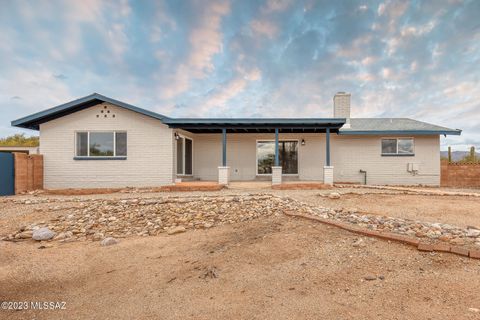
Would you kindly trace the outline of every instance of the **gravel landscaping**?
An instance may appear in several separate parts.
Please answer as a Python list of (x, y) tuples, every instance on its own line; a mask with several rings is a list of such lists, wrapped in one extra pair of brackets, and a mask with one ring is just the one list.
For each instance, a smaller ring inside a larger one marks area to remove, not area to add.
[[(259, 217), (278, 216), (287, 211), (293, 211), (298, 214), (312, 215), (331, 220), (344, 222), (370, 230), (383, 231), (419, 238), (424, 242), (446, 242), (453, 245), (463, 245), (480, 249), (480, 230), (473, 226), (463, 228), (450, 224), (391, 217), (359, 212), (358, 208), (329, 208), (305, 203), (289, 197), (270, 194), (242, 194), (238, 195), (186, 196), (147, 198), (135, 198), (111, 200), (98, 199), (78, 200), (79, 205), (59, 210), (55, 200), (42, 199), (14, 200), (28, 205), (32, 205), (43, 202), (48, 204), (46, 208), (36, 210), (62, 211), (47, 221), (39, 221), (22, 227), (16, 232), (5, 236), (4, 240), (20, 240), (32, 238), (36, 240), (80, 241), (87, 240), (101, 241), (108, 237), (115, 238), (123, 238), (133, 236), (154, 236), (162, 233), (173, 234), (181, 233), (191, 229), (207, 229), (215, 226), (252, 220)], [(342, 196), (336, 192), (318, 195), (338, 200)]]
[(418, 239), (423, 243), (448, 244), (460, 248), (478, 248), (479, 198), (469, 196), (406, 194), (402, 191), (340, 188), (331, 190), (224, 190), (216, 192), (159, 193), (134, 191), (126, 193), (68, 196), (35, 194), (0, 199), (0, 239), (0, 243), (0, 301), (66, 301), (67, 310), (46, 311), (42, 310), (7, 311), (3, 314), (7, 319), (43, 318), (91, 319), (92, 315), (106, 319), (218, 319), (293, 319), (297, 318), (320, 319), (475, 319), (479, 314), (480, 260), (436, 250), (421, 250), (401, 243), (365, 236), (310, 219), (290, 217), (291, 212), (321, 220), (351, 225), (358, 229), (400, 234)]

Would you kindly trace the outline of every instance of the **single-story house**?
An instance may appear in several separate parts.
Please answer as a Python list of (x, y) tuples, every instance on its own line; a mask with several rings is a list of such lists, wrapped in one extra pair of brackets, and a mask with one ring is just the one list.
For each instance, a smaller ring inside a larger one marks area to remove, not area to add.
[(222, 184), (240, 180), (271, 180), (274, 185), (286, 180), (321, 181), (328, 184), (337, 183), (360, 183), (388, 185), (425, 185), (438, 186), (440, 182), (440, 135), (460, 135), (461, 131), (406, 118), (350, 118), (350, 94), (341, 92), (333, 97), (334, 113), (333, 118), (172, 118), (94, 93), (90, 95), (14, 121), (13, 126), (40, 131), (40, 152), (44, 157), (44, 186), (49, 189), (64, 188), (135, 187), (170, 185), (179, 180), (215, 180)]

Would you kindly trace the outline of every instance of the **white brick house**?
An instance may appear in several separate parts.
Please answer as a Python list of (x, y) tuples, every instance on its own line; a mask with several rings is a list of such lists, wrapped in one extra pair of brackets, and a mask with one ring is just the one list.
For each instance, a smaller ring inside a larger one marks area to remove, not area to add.
[(440, 182), (440, 150), (439, 135), (459, 135), (461, 130), (455, 130), (405, 118), (350, 118), (350, 94), (339, 93), (334, 96), (334, 118), (268, 118), (264, 119), (254, 118), (172, 118), (143, 109), (97, 94), (92, 95), (13, 121), (11, 125), (40, 131), (40, 153), (44, 155), (44, 185), (47, 189), (70, 188), (93, 188), (158, 186), (172, 184), (178, 179), (203, 180), (214, 180), (226, 185), (233, 180), (271, 180), (275, 185), (285, 180), (322, 181), (330, 184), (336, 182), (405, 185), (427, 185), (438, 186)]

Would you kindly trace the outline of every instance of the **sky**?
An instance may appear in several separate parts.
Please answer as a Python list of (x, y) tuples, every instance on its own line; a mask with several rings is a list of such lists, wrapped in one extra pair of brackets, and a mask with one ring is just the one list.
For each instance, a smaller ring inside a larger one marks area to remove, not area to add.
[(474, 144), (480, 150), (480, 1), (457, 0), (403, 1), (317, 1), (310, 0), (220, 1), (209, 0), (175, 1), (41, 0), (23, 1), (0, 0), (0, 136), (23, 132), (30, 136), (39, 132), (10, 127), (10, 121), (72, 100), (95, 92), (169, 116), (196, 117), (333, 117), (333, 95), (340, 90), (352, 93), (352, 117), (406, 117), (463, 130), (461, 137), (450, 136), (441, 138), (442, 150), (451, 145), (454, 150), (465, 150)]

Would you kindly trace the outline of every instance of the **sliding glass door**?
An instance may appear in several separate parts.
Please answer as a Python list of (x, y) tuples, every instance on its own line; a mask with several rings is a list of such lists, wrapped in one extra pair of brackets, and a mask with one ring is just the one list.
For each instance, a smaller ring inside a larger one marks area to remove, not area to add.
[(176, 141), (177, 159), (177, 175), (192, 175), (193, 171), (193, 144), (191, 139), (185, 137), (179, 136)]
[[(279, 141), (279, 165), (282, 166), (282, 174), (298, 174), (298, 141)], [(265, 175), (273, 173), (271, 167), (274, 166), (275, 152), (275, 141), (257, 141), (257, 175)]]

